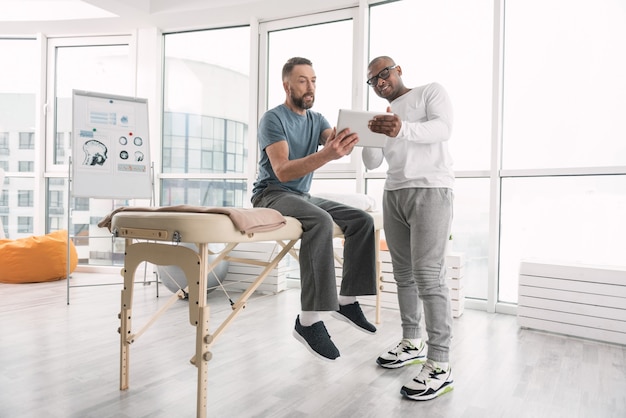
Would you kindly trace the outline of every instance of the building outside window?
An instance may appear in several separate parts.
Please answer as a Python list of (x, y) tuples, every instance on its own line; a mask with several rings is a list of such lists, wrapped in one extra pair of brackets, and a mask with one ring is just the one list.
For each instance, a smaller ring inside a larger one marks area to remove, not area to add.
[(0, 156), (5, 156), (10, 154), (9, 145), (9, 133), (7, 132), (0, 132)]
[(18, 193), (18, 206), (21, 207), (32, 207), (34, 203), (34, 192), (31, 190), (19, 190)]
[(48, 208), (50, 214), (54, 213), (61, 214), (65, 211), (64, 204), (64, 192), (57, 190), (50, 190), (48, 198)]
[(32, 132), (20, 132), (19, 135), (19, 149), (35, 149), (34, 133)]
[(28, 216), (18, 216), (17, 219), (17, 232), (21, 234), (32, 234), (33, 232), (33, 218)]
[[(54, 162), (61, 162), (65, 160), (66, 154), (66, 144), (65, 137), (66, 133), (62, 132), (57, 132), (56, 137), (56, 141), (54, 149)], [(66, 134), (69, 135), (69, 133)]]
[(34, 161), (19, 161), (18, 164), (18, 172), (33, 172), (34, 170)]

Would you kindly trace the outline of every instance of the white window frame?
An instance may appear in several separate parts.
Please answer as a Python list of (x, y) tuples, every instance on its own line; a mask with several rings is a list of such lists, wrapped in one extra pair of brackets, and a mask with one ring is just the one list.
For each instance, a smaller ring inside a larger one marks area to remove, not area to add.
[[(364, 72), (366, 55), (365, 56), (366, 39), (361, 36), (364, 18), (357, 7), (309, 15), (259, 23), (259, 51), (258, 84), (258, 95), (256, 121), (257, 126), (262, 116), (268, 109), (267, 103), (268, 97), (268, 77), (278, 77), (278, 74), (267, 74), (269, 46), (269, 33), (276, 31), (346, 20), (351, 20), (353, 24), (353, 44), (352, 71), (353, 75), (352, 88), (352, 108), (364, 110), (365, 106), (364, 96), (366, 92), (365, 76)], [(351, 158), (346, 163), (334, 163), (316, 170), (315, 177), (328, 178), (355, 178), (359, 192), (365, 189), (362, 181), (362, 167), (359, 147), (352, 154)], [(254, 135), (255, 148), (249, 149), (256, 149), (256, 161), (258, 161), (258, 147), (255, 130)], [(325, 115), (332, 126), (336, 123), (333, 119), (333, 115)]]
[(45, 172), (44, 176), (48, 177), (54, 173), (57, 175), (61, 172), (67, 174), (69, 169), (67, 164), (54, 164), (54, 145), (57, 131), (55, 118), (56, 112), (55, 102), (56, 94), (56, 56), (57, 48), (66, 47), (97, 46), (129, 45), (130, 74), (133, 79), (131, 81), (135, 91), (137, 70), (136, 59), (136, 45), (134, 37), (127, 35), (114, 35), (112, 36), (82, 37), (52, 38), (47, 40), (47, 55), (46, 53), (47, 70), (46, 93), (44, 101), (45, 135)]

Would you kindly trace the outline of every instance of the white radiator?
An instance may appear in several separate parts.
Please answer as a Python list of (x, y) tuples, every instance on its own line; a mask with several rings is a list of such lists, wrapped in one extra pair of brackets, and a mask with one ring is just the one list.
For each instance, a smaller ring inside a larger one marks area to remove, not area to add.
[(548, 331), (568, 335), (626, 345), (626, 267), (615, 267), (611, 268), (571, 265), (526, 261), (520, 263), (519, 292), (517, 315), (519, 327)]

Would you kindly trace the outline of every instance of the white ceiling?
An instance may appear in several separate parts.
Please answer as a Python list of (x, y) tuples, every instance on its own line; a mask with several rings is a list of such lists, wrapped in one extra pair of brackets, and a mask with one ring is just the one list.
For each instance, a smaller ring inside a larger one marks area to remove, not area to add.
[[(55, 36), (85, 34), (106, 34), (128, 32), (138, 28), (157, 27), (164, 31), (171, 31), (248, 24), (252, 21), (263, 21), (312, 13), (357, 5), (360, 0), (0, 0), (0, 35), (29, 35), (39, 33), (49, 36)], [(77, 18), (77, 12), (100, 12), (102, 17)], [(9, 12), (13, 9), (18, 9), (17, 16), (12, 18)], [(51, 10), (42, 6), (53, 6)]]

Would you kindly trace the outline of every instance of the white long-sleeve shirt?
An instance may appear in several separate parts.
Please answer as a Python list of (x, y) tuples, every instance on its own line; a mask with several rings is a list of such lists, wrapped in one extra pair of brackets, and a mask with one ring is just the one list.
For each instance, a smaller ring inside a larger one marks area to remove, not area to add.
[(403, 125), (395, 138), (388, 138), (384, 148), (364, 148), (362, 156), (365, 167), (371, 169), (378, 167), (385, 158), (388, 164), (387, 177), (385, 184), (385, 190), (396, 190), (406, 188), (432, 188), (437, 187), (452, 188), (454, 184), (453, 162), (448, 149), (448, 141), (451, 135), (453, 120), (453, 112), (451, 102), (445, 89), (438, 82), (414, 88), (390, 103), (392, 112), (400, 117)]

